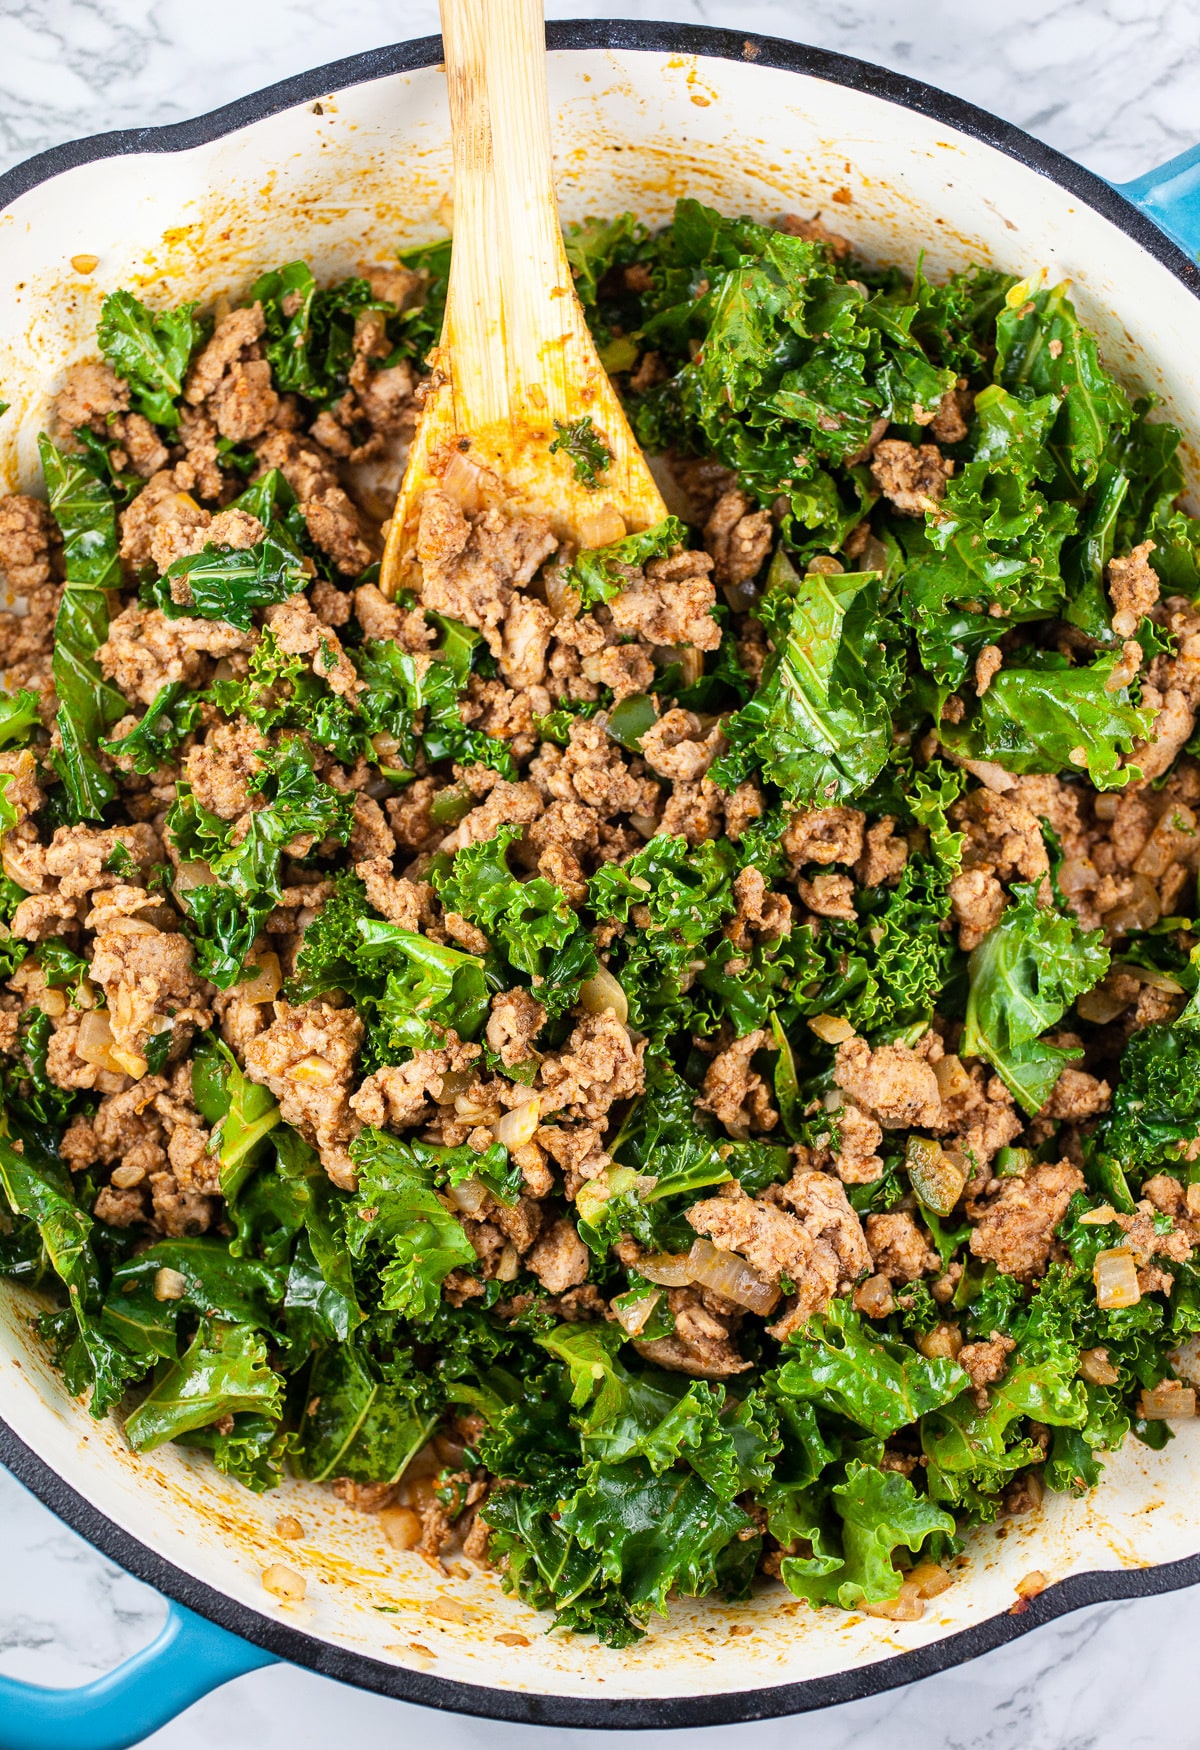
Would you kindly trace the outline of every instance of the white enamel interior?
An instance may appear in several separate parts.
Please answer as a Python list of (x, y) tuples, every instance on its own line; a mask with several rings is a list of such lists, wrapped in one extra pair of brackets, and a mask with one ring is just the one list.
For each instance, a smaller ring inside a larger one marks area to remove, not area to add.
[[(776, 1589), (741, 1607), (681, 1605), (642, 1645), (619, 1654), (555, 1633), (484, 1575), (437, 1577), (416, 1557), (393, 1553), (370, 1520), (341, 1507), (326, 1491), (294, 1484), (262, 1500), (225, 1481), (200, 1458), (169, 1449), (136, 1461), (113, 1424), (97, 1425), (66, 1394), (27, 1330), (28, 1300), (0, 1289), (0, 1414), (30, 1447), (115, 1523), (186, 1571), (266, 1616), (278, 1613), (259, 1583), (263, 1566), (282, 1560), (308, 1576), (308, 1602), (284, 1618), (339, 1646), (476, 1684), (596, 1698), (694, 1696), (825, 1676), (922, 1646), (1012, 1607), (1021, 1577), (1038, 1569), (1052, 1582), (1086, 1570), (1147, 1566), (1191, 1555), (1200, 1547), (1200, 1517), (1192, 1502), (1200, 1428), (1190, 1424), (1163, 1455), (1130, 1443), (1088, 1501), (1053, 1500), (1041, 1515), (979, 1534), (958, 1581), (912, 1626), (810, 1610)], [(631, 51), (555, 53), (550, 75), (564, 216), (635, 209), (651, 222), (665, 218), (680, 192), (763, 217), (819, 210), (869, 258), (912, 265), (923, 248), (932, 274), (975, 260), (1072, 279), (1083, 317), (1100, 332), (1106, 357), (1132, 387), (1155, 390), (1186, 431), (1200, 434), (1200, 310), (1180, 283), (1113, 226), (1051, 182), (971, 138), (867, 94), (757, 65)], [(0, 423), (0, 470), (6, 490), (35, 481), (35, 434), (65, 364), (89, 352), (101, 294), (124, 283), (155, 302), (240, 290), (261, 268), (306, 255), (321, 276), (339, 275), (445, 230), (450, 157), (443, 80), (433, 69), (378, 80), (276, 116), (183, 154), (134, 154), (79, 167), (31, 191), (0, 216), (0, 385), (15, 409)], [(307, 1528), (300, 1544), (280, 1541), (272, 1525), (286, 1511)], [(86, 276), (70, 265), (81, 254), (100, 257)], [(527, 1646), (496, 1642), (498, 1632), (529, 1637)]]

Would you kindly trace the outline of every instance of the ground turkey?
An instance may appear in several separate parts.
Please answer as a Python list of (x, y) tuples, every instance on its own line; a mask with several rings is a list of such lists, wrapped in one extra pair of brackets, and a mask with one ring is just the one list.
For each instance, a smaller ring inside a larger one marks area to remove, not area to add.
[(994, 1261), (1001, 1271), (1027, 1281), (1044, 1273), (1049, 1260), (1054, 1231), (1065, 1215), (1072, 1194), (1084, 1188), (1084, 1175), (1068, 1160), (1061, 1160), (1057, 1164), (1041, 1163), (1022, 1176), (1008, 1179), (978, 1218), (971, 1235), (970, 1249), (977, 1258)]

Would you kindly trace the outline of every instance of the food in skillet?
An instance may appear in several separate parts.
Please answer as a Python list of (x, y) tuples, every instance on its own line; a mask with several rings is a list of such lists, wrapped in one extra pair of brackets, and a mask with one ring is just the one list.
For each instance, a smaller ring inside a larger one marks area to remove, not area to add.
[[(621, 1646), (676, 1592), (742, 1594), (764, 1573), (812, 1602), (907, 1618), (947, 1583), (967, 1526), (1036, 1507), (1045, 1489), (1084, 1492), (1128, 1433), (1157, 1448), (1194, 1409), (1192, 1332), (1200, 1330), (1200, 1010), (1194, 957), (1200, 769), (1191, 751), (1200, 680), (1200, 526), (1179, 508), (1178, 434), (1107, 374), (1064, 289), (972, 269), (940, 285), (864, 266), (817, 222), (733, 222), (687, 200), (657, 236), (627, 216), (570, 231), (577, 286), (643, 446), (665, 456), (676, 517), (595, 551), (567, 552), (458, 451), (421, 515), (422, 595), (389, 603), (377, 587), (379, 489), (416, 417), (424, 356), (438, 331), (449, 245), (326, 289), (298, 262), (261, 278), (238, 307), (149, 309), (125, 291), (104, 300), (97, 361), (70, 371), (40, 445), (48, 497), (0, 500), (0, 562), (18, 604), (3, 620), (3, 745), (3, 1270), (59, 1297), (40, 1323), (71, 1390), (118, 1414), (136, 1451), (177, 1440), (256, 1491), (290, 1469), (333, 1486), (433, 1562), (461, 1552), (564, 1623)], [(604, 436), (583, 419), (558, 440), (602, 491)]]

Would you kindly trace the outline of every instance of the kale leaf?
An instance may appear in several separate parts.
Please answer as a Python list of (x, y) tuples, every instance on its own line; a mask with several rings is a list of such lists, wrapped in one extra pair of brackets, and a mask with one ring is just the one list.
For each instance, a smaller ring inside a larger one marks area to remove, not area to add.
[(104, 297), (96, 339), (110, 367), (130, 384), (132, 408), (157, 425), (173, 428), (179, 425), (178, 407), (190, 361), (206, 336), (209, 324), (195, 317), (196, 302), (184, 303), (172, 310), (152, 311), (129, 291), (120, 289)]
[(985, 1057), (1025, 1111), (1034, 1115), (1044, 1106), (1063, 1068), (1080, 1057), (1081, 1051), (1048, 1044), (1040, 1036), (1056, 1024), (1079, 995), (1093, 988), (1104, 976), (1110, 959), (1100, 931), (1082, 932), (1074, 918), (1039, 904), (1036, 887), (1016, 883), (1012, 890), (1014, 902), (970, 956), (970, 984), (962, 1046), (963, 1055)]

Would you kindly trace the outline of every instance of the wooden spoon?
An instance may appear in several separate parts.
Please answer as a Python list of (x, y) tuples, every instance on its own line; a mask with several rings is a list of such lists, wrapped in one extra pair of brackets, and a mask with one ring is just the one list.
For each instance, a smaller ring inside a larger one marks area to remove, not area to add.
[[(662, 520), (667, 511), (589, 334), (565, 254), (554, 194), (542, 0), (440, 0), (453, 141), (454, 187), (453, 253), (441, 341), (431, 356), (432, 378), (387, 537), (380, 577), (385, 595), (415, 581), (415, 549), (421, 497), (439, 483), (453, 455), (464, 455), (504, 483), (506, 504), (548, 516), (556, 536), (587, 546), (602, 545)], [(556, 420), (564, 425), (586, 414), (613, 458), (592, 489), (576, 478), (573, 459), (562, 450), (551, 455)]]

